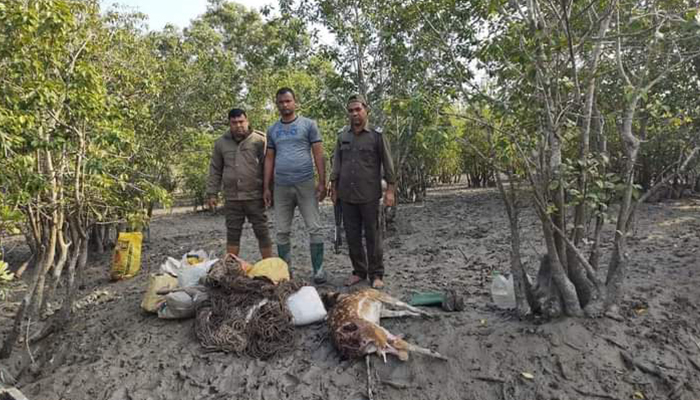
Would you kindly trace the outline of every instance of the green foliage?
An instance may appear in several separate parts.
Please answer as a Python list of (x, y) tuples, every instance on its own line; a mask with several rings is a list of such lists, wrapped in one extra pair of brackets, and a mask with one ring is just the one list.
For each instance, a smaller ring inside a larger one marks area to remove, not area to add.
[[(292, 87), (297, 94), (301, 114), (318, 120), (320, 129), (326, 143), (333, 143), (337, 131), (342, 124), (342, 109), (339, 102), (327, 102), (327, 87), (325, 82), (337, 79), (330, 61), (311, 53), (310, 40), (305, 26), (300, 20), (290, 17), (280, 17), (264, 20), (261, 15), (238, 4), (224, 1), (215, 1), (204, 15), (181, 33), (167, 28), (150, 36), (161, 60), (163, 85), (161, 95), (152, 106), (153, 114), (160, 123), (153, 134), (149, 134), (159, 162), (156, 167), (161, 172), (172, 165), (180, 176), (181, 191), (191, 194), (199, 202), (203, 199), (208, 162), (211, 154), (211, 139), (229, 130), (226, 116), (229, 108), (240, 107), (246, 109), (252, 128), (263, 131), (278, 118), (273, 95), (282, 86)], [(326, 146), (327, 156), (332, 150), (332, 146)]]
[[(163, 198), (163, 193), (152, 181), (148, 166), (151, 152), (147, 142), (140, 140), (140, 133), (151, 129), (149, 104), (157, 89), (155, 74), (151, 72), (154, 60), (145, 40), (137, 31), (138, 16), (109, 14), (102, 18), (96, 3), (77, 1), (18, 1), (8, 4), (0, 14), (0, 23), (4, 30), (0, 44), (0, 62), (7, 73), (1, 83), (5, 95), (0, 100), (0, 130), (6, 135), (1, 143), (5, 157), (1, 162), (4, 173), (0, 179), (3, 191), (8, 194), (7, 201), (27, 215), (46, 215), (56, 211), (60, 215), (76, 215), (84, 228), (94, 221), (118, 219), (144, 208), (148, 202)], [(57, 223), (55, 216), (50, 222)]]
[(14, 273), (10, 272), (9, 270), (9, 266), (6, 262), (2, 261), (0, 261), (0, 285), (5, 284), (13, 280), (14, 278)]
[(23, 218), (21, 212), (15, 209), (8, 204), (5, 204), (4, 198), (0, 197), (0, 244), (2, 244), (2, 237), (6, 235), (18, 235), (21, 233), (20, 229), (23, 222)]
[(183, 187), (186, 191), (195, 201), (195, 205), (204, 205), (206, 198), (207, 179), (211, 154), (213, 146), (213, 138), (207, 134), (199, 134), (196, 138), (181, 154), (180, 164)]
[(7, 263), (1, 260), (0, 261), (0, 301), (5, 301), (9, 293), (10, 288), (9, 283), (13, 281), (14, 277), (13, 273), (9, 271), (9, 267)]
[[(410, 201), (422, 197), (427, 186), (440, 181), (453, 181), (461, 174), (462, 147), (459, 142), (463, 132), (451, 125), (446, 117), (439, 116), (459, 94), (458, 86), (448, 80), (455, 77), (449, 66), (450, 55), (441, 49), (441, 38), (437, 37), (427, 15), (439, 16), (466, 28), (464, 22), (471, 19), (467, 4), (456, 4), (452, 2), (403, 2), (392, 0), (370, 1), (319, 0), (299, 3), (280, 2), (284, 15), (300, 16), (310, 22), (322, 25), (335, 36), (335, 42), (322, 47), (323, 53), (336, 66), (337, 76), (324, 81), (326, 103), (339, 104), (338, 116), (344, 114), (344, 101), (352, 92), (366, 95), (371, 107), (370, 122), (383, 128), (385, 137), (390, 139), (395, 164), (399, 177), (398, 189), (400, 198)], [(474, 29), (464, 29), (451, 37), (454, 46), (463, 49), (473, 40)]]

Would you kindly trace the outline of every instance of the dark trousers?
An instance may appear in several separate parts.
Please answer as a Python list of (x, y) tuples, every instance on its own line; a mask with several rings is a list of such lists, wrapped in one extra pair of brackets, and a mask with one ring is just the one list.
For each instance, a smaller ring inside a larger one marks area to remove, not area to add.
[(224, 208), (226, 218), (227, 238), (227, 245), (232, 245), (239, 246), (244, 222), (246, 218), (252, 224), (254, 232), (260, 247), (268, 247), (272, 245), (272, 241), (269, 233), (268, 220), (264, 203), (262, 199), (255, 199), (253, 200), (244, 200), (226, 201)]
[[(384, 272), (383, 259), (382, 234), (378, 224), (379, 210), (379, 200), (360, 204), (349, 203), (342, 201), (343, 222), (346, 234), (350, 257), (353, 268), (353, 274), (363, 278), (383, 278)], [(362, 242), (363, 235), (363, 229), (366, 243), (366, 252)]]

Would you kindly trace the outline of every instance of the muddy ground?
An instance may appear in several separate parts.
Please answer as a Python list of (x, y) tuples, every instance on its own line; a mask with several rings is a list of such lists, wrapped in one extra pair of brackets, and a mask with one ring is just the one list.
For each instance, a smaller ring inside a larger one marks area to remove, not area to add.
[[(456, 287), (466, 300), (466, 310), (454, 314), (431, 308), (437, 318), (384, 320), (383, 324), (393, 333), (405, 334), (407, 340), (436, 350), (450, 357), (448, 362), (415, 356), (405, 363), (390, 357), (385, 365), (378, 357), (372, 360), (374, 399), (700, 399), (700, 200), (694, 199), (643, 205), (630, 244), (630, 266), (620, 318), (542, 320), (537, 318), (522, 320), (491, 305), (488, 288), (492, 269), (509, 270), (509, 235), (505, 212), (497, 194), (491, 190), (468, 190), (454, 185), (431, 190), (424, 203), (400, 206), (397, 230), (386, 239), (387, 293), (405, 299), (413, 292)], [(115, 283), (108, 280), (109, 254), (92, 257), (79, 295), (84, 300), (63, 334), (51, 335), (33, 348), (34, 358), (54, 354), (43, 368), (27, 368), (20, 377), (18, 386), (30, 400), (263, 399), (367, 399), (367, 371), (363, 361), (341, 361), (328, 339), (326, 325), (321, 323), (298, 329), (297, 349), (290, 355), (262, 361), (203, 351), (193, 335), (193, 320), (176, 321), (162, 320), (139, 310), (149, 271), (156, 271), (167, 255), (178, 257), (192, 248), (223, 252), (224, 236), (223, 216), (189, 211), (158, 215), (151, 227), (151, 241), (143, 246), (143, 272), (134, 279)], [(333, 210), (327, 202), (322, 209), (329, 240), (325, 258), (331, 281), (320, 289), (340, 288), (350, 271), (346, 248), (339, 256), (329, 251), (333, 228)], [(532, 213), (525, 212), (523, 224), (525, 262), (533, 276), (542, 248), (538, 226)], [(297, 273), (307, 277), (311, 268), (302, 221), (296, 217), (293, 255)], [(249, 226), (244, 233), (242, 257), (255, 261), (258, 256), (255, 240)], [(629, 368), (621, 356), (624, 351), (639, 364)], [(10, 320), (1, 318), (0, 336), (7, 331)]]

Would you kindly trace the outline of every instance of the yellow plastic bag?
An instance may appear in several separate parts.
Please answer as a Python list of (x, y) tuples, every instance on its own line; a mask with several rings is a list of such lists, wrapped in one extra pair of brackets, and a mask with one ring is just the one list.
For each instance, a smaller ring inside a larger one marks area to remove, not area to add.
[(196, 254), (186, 254), (185, 258), (189, 266), (194, 265), (201, 263), (203, 261), (201, 257), (200, 259), (200, 256)]
[(137, 275), (141, 267), (141, 256), (142, 232), (120, 232), (118, 238), (114, 251), (111, 272), (111, 279), (116, 280), (126, 279)]
[(280, 258), (274, 257), (271, 258), (263, 259), (252, 266), (246, 269), (246, 275), (251, 278), (259, 276), (264, 276), (268, 278), (276, 284), (282, 281), (286, 281), (290, 279), (289, 269), (287, 263)]
[(147, 312), (156, 313), (158, 306), (164, 299), (164, 295), (156, 294), (160, 290), (177, 288), (178, 282), (177, 278), (167, 274), (151, 274), (149, 277), (149, 284), (141, 304), (142, 309)]

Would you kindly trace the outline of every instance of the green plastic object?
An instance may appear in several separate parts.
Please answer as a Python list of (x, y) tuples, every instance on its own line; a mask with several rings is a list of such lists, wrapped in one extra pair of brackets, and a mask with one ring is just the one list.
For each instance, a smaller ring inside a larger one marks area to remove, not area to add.
[(421, 293), (415, 293), (410, 299), (408, 303), (413, 306), (441, 306), (445, 299), (445, 293), (439, 292), (423, 292)]
[(445, 311), (451, 312), (464, 310), (465, 306), (464, 299), (453, 288), (444, 292), (429, 292), (415, 293), (411, 298), (408, 303), (413, 306), (439, 306)]

